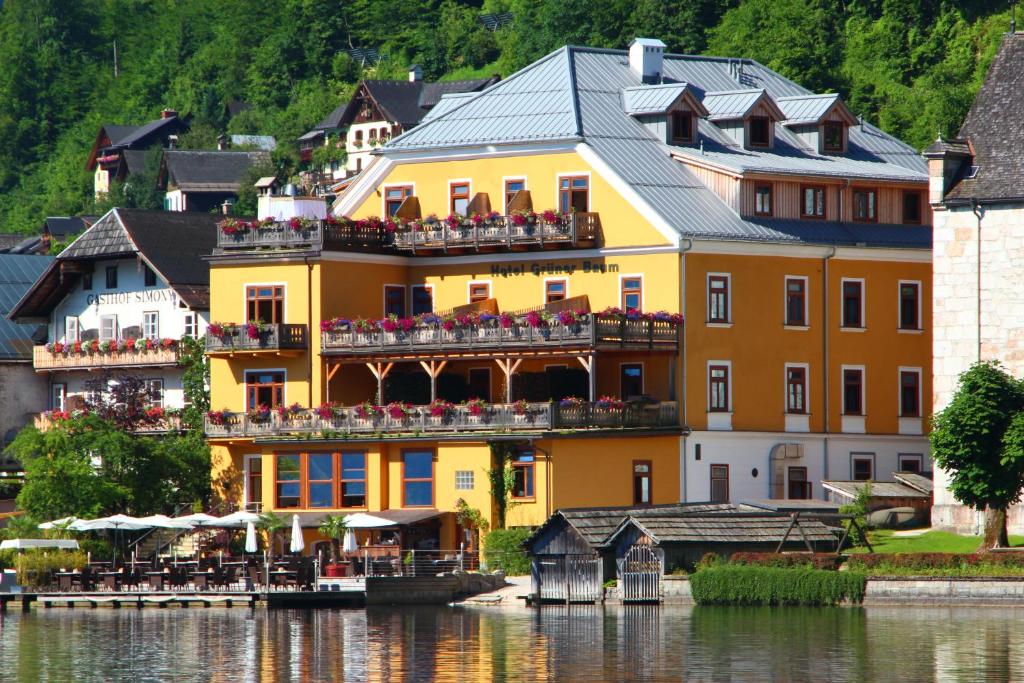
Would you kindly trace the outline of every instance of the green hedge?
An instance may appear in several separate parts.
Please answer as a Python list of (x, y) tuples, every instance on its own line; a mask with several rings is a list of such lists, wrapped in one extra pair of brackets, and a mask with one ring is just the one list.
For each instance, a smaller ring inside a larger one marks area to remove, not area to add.
[(757, 552), (738, 552), (732, 554), (729, 560), (730, 564), (774, 567), (781, 568), (796, 568), (800, 567), (824, 570), (836, 570), (843, 559), (835, 554), (825, 553), (779, 553)]
[(522, 545), (532, 532), (532, 530), (524, 528), (494, 530), (487, 534), (484, 540), (484, 559), (489, 570), (501, 570), (507, 575), (524, 575), (530, 573), (530, 560)]
[(694, 599), (700, 605), (800, 605), (831, 606), (847, 601), (859, 604), (863, 598), (866, 580), (864, 575), (856, 572), (842, 572), (808, 569), (788, 569), (768, 567), (733, 565), (724, 565), (702, 569), (691, 576), (690, 583)]
[(899, 553), (855, 554), (848, 557), (848, 567), (853, 570), (876, 576), (903, 576), (910, 575), (935, 576), (1024, 576), (1024, 553), (1016, 552), (989, 552), (985, 553)]

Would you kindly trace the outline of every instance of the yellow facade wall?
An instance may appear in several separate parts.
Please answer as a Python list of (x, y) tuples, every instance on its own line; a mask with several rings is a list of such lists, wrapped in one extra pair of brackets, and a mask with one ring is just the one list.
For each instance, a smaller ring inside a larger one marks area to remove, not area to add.
[(422, 215), (435, 214), (442, 218), (449, 214), (449, 181), (470, 181), (470, 196), (483, 192), (488, 194), (492, 210), (504, 213), (504, 178), (525, 178), (535, 211), (558, 207), (558, 177), (564, 175), (590, 175), (590, 211), (599, 213), (605, 245), (609, 247), (665, 244), (669, 241), (606, 180), (575, 152), (560, 153), (459, 160), (455, 159), (427, 162), (401, 162), (388, 172), (376, 189), (349, 217), (356, 218), (384, 215), (384, 188), (390, 185), (412, 185), (414, 194), (419, 199)]

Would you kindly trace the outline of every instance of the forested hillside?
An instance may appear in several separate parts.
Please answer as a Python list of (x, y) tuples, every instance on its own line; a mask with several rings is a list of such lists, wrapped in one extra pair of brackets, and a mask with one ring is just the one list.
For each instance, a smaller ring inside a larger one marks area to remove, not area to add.
[[(951, 0), (321, 0), (6, 0), (0, 13), (0, 231), (37, 230), (43, 216), (93, 211), (90, 177), (84, 166), (95, 133), (102, 123), (138, 123), (155, 118), (165, 106), (194, 116), (191, 147), (211, 145), (218, 131), (275, 135), (283, 147), (276, 160), (286, 172), (295, 164), (294, 139), (334, 108), (360, 77), (403, 78), (407, 64), (419, 63), (429, 79), (496, 73), (506, 75), (565, 43), (622, 48), (636, 35), (662, 38), (672, 51), (753, 57), (814, 90), (839, 90), (856, 113), (921, 148), (941, 133), (954, 134), (1011, 19), (1006, 1)], [(376, 49), (385, 59), (365, 70), (343, 51), (355, 47)], [(492, 32), (479, 21), (480, 14), (512, 12), (513, 22)], [(240, 99), (253, 107), (228, 121), (225, 103)]]

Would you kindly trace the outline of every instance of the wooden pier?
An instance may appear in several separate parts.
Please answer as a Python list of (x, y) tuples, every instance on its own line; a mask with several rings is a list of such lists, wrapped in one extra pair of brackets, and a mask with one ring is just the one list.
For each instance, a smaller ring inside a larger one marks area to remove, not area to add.
[(118, 609), (243, 607), (252, 609), (259, 608), (330, 608), (363, 607), (366, 602), (365, 591), (332, 591), (328, 590), (306, 591), (276, 591), (182, 592), (131, 592), (15, 593), (0, 594), (0, 611), (7, 611), (10, 603), (19, 603), (21, 612), (29, 612), (34, 607), (38, 609), (62, 608), (73, 609), (92, 609), (103, 608)]

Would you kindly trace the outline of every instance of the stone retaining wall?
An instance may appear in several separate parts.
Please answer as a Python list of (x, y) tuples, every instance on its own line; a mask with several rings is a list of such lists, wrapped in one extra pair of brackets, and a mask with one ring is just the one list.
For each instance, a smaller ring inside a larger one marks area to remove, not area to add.
[(367, 605), (396, 604), (447, 604), (457, 596), (467, 596), (499, 589), (505, 585), (504, 573), (482, 574), (462, 572), (433, 576), (411, 577), (393, 576), (367, 577), (365, 585)]
[(943, 605), (1000, 606), (1024, 606), (1024, 580), (1017, 578), (964, 577), (960, 578), (922, 577), (903, 577), (899, 578), (872, 578), (867, 581), (863, 605), (902, 605), (925, 606), (939, 604)]

